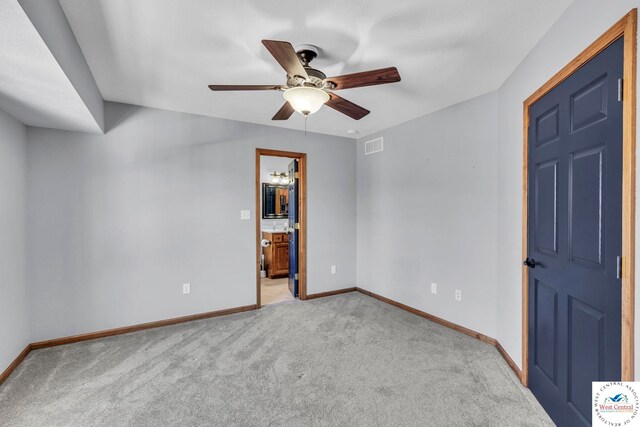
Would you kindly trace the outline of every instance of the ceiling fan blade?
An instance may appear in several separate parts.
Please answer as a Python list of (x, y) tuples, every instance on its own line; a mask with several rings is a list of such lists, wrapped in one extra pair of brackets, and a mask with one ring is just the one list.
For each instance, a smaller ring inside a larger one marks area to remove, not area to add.
[(285, 41), (265, 40), (261, 41), (266, 48), (287, 73), (290, 77), (300, 76), (308, 80), (309, 77), (304, 67), (300, 61), (294, 49), (290, 43)]
[(330, 97), (329, 101), (324, 104), (356, 120), (358, 120), (364, 117), (370, 113), (370, 111), (339, 96), (333, 93), (329, 93)]
[(353, 88), (376, 85), (391, 83), (400, 81), (401, 79), (396, 67), (389, 67), (387, 68), (374, 70), (350, 74), (327, 78), (323, 82), (330, 82), (336, 85), (335, 90)]
[(264, 90), (281, 90), (283, 86), (277, 85), (209, 85), (208, 87), (213, 91), (241, 91)]
[(285, 120), (289, 119), (294, 112), (295, 111), (289, 102), (285, 102), (284, 104), (273, 117), (272, 120)]

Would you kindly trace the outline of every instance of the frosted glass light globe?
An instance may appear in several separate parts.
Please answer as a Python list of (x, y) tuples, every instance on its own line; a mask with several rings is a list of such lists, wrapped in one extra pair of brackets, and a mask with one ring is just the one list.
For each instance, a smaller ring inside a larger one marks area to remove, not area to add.
[(301, 86), (288, 89), (283, 93), (284, 99), (290, 103), (294, 110), (306, 116), (317, 112), (330, 98), (326, 92), (318, 88)]

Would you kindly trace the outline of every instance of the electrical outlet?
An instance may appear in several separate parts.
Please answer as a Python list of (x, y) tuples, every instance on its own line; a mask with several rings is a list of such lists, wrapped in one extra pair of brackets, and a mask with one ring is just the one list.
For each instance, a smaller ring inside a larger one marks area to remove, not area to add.
[(331, 267), (331, 274), (336, 274), (336, 267), (337, 266), (333, 265)]
[(183, 295), (190, 294), (190, 283), (184, 283), (182, 286)]
[(455, 290), (455, 300), (458, 301), (462, 301), (462, 295), (461, 290)]
[(251, 217), (250, 212), (252, 211), (248, 210), (241, 210), (241, 220), (249, 220)]
[(437, 294), (437, 284), (432, 282), (431, 285), (431, 293), (433, 294)]

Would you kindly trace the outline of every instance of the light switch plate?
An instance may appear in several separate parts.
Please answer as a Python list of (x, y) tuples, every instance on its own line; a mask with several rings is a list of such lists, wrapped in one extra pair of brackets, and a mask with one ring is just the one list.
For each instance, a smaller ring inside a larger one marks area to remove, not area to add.
[(336, 274), (336, 267), (337, 266), (333, 265), (331, 267), (331, 274)]
[(251, 218), (250, 211), (251, 210), (241, 210), (241, 216), (240, 214), (241, 220), (248, 220)]
[(437, 294), (437, 284), (432, 282), (431, 285), (431, 293), (433, 294)]
[(190, 283), (185, 283), (181, 286), (183, 286), (183, 295), (190, 294)]

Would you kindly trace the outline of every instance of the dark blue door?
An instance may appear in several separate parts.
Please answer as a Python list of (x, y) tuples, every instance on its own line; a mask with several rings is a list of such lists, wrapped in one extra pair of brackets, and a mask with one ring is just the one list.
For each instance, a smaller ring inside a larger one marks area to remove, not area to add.
[(289, 288), (293, 296), (298, 297), (298, 245), (299, 227), (298, 223), (299, 219), (298, 215), (298, 179), (296, 175), (298, 171), (298, 164), (296, 159), (289, 164), (288, 170), (290, 179), (288, 203), (289, 203), (288, 211), (289, 231), (288, 237), (289, 239), (289, 281), (288, 279)]
[(529, 387), (558, 426), (591, 426), (591, 382), (621, 380), (621, 281), (617, 276), (618, 258), (621, 254), (622, 198), (622, 103), (618, 95), (619, 81), (623, 74), (623, 42), (620, 38), (530, 107), (529, 141), (528, 246), (529, 268)]

